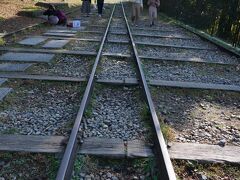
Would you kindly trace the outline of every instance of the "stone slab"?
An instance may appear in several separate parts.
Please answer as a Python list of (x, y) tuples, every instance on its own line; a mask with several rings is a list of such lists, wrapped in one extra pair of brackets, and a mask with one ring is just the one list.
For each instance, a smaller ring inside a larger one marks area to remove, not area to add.
[(24, 71), (32, 65), (33, 64), (28, 63), (20, 64), (2, 63), (4, 64), (0, 64), (0, 71)]
[(56, 55), (52, 54), (35, 53), (21, 53), (10, 52), (6, 53), (1, 56), (0, 55), (0, 60), (5, 61), (13, 61), (30, 62), (47, 62), (47, 63), (51, 61), (54, 57)]
[(46, 36), (52, 36), (65, 37), (73, 37), (77, 34), (69, 33), (56, 33), (50, 32), (48, 33), (48, 32), (43, 34)]
[(6, 95), (12, 91), (12, 88), (0, 88), (0, 101), (2, 101)]
[(60, 29), (53, 29), (46, 32), (49, 33), (65, 33), (70, 34), (68, 33), (74, 34), (78, 32), (74, 30)]
[(25, 45), (36, 45), (40, 43), (45, 41), (47, 38), (43, 37), (30, 37), (28, 38), (27, 38), (19, 42), (18, 43), (18, 44)]
[(62, 48), (71, 40), (51, 40), (49, 41), (41, 47), (45, 48)]
[(7, 79), (1, 78), (0, 79), (0, 85), (2, 85), (5, 81), (6, 83)]
[(79, 28), (75, 28), (63, 26), (57, 26), (53, 29), (60, 30), (67, 30), (80, 31), (86, 29), (86, 26), (82, 26)]

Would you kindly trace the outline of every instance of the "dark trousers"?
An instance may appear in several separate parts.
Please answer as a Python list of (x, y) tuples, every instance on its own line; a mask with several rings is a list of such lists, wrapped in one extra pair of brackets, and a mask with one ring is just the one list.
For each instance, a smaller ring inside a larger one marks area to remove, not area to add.
[(104, 2), (104, 0), (97, 0), (98, 14), (102, 15), (103, 6)]

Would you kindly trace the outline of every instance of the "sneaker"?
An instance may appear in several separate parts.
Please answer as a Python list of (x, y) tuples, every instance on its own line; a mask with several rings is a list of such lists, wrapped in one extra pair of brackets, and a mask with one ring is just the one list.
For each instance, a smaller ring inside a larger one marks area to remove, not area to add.
[(97, 16), (101, 18), (103, 16), (100, 14)]

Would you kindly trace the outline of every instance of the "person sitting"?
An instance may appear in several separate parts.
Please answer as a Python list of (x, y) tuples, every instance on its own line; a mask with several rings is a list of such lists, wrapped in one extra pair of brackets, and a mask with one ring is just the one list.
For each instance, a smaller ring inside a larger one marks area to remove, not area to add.
[(65, 14), (61, 11), (56, 9), (53, 5), (50, 4), (48, 10), (46, 10), (43, 14), (43, 15), (47, 15), (48, 17), (48, 21), (50, 24), (57, 25), (66, 25), (67, 23), (67, 18)]

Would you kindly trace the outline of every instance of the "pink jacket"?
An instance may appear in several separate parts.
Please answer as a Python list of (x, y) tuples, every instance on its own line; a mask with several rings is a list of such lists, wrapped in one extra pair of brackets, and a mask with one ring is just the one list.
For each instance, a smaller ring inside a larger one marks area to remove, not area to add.
[(155, 7), (159, 7), (160, 5), (160, 0), (148, 0), (147, 4), (148, 4), (150, 8), (150, 6)]

